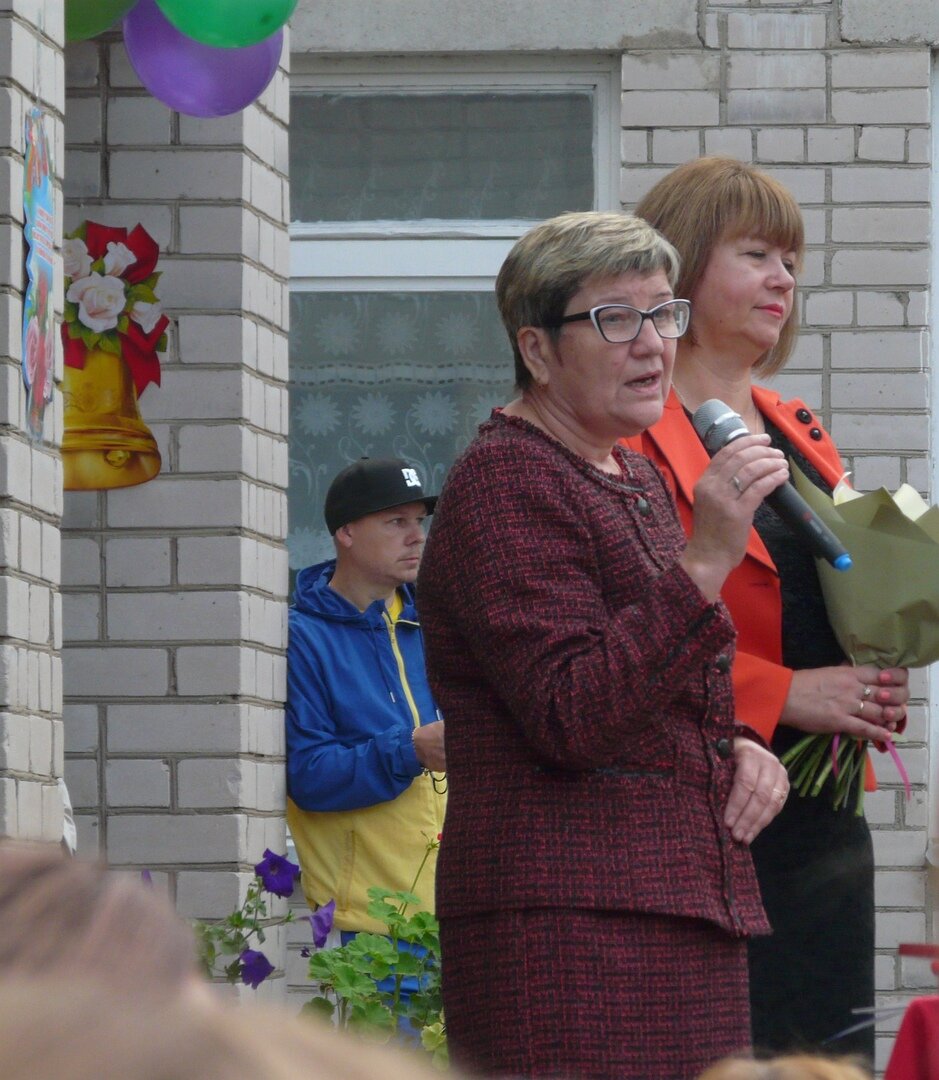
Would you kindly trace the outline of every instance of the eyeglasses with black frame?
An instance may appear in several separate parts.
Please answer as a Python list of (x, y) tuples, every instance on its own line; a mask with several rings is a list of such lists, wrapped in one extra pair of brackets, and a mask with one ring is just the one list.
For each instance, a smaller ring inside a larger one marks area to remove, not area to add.
[(585, 311), (564, 316), (545, 326), (549, 328), (558, 328), (564, 324), (589, 319), (606, 342), (618, 344), (631, 342), (640, 334), (643, 324), (648, 318), (662, 339), (677, 339), (686, 332), (690, 321), (691, 307), (690, 301), (683, 299), (672, 299), (649, 310), (643, 310), (624, 304), (606, 304), (597, 306)]

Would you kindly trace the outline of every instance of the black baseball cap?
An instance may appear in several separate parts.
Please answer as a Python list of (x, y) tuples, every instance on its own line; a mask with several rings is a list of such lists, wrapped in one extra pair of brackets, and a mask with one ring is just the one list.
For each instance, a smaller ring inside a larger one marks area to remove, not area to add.
[(325, 521), (330, 534), (335, 534), (339, 528), (366, 515), (397, 506), (415, 502), (423, 502), (429, 514), (433, 512), (438, 497), (425, 495), (417, 471), (403, 459), (373, 459), (364, 457), (342, 470), (333, 480), (326, 495), (324, 510)]

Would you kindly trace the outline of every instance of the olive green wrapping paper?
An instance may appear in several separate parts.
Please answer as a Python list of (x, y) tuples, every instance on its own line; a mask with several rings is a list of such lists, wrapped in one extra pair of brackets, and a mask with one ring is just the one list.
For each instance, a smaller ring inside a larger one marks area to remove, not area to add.
[(861, 495), (840, 484), (832, 498), (812, 484), (794, 463), (790, 462), (794, 486), (818, 516), (833, 532), (851, 555), (853, 566), (847, 571), (838, 571), (820, 559), (817, 563), (820, 581), (831, 626), (844, 652), (855, 665), (869, 663), (881, 667), (922, 667), (939, 659), (939, 507), (928, 507), (914, 490), (906, 484), (893, 496), (885, 488)]

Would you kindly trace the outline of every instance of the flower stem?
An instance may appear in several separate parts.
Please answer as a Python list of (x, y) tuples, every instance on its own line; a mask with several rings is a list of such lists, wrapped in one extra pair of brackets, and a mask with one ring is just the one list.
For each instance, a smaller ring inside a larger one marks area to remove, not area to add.
[(250, 901), (252, 904), (251, 916), (252, 914), (252, 926), (248, 936), (258, 933), (258, 919), (260, 903), (260, 888), (255, 881), (249, 888), (246, 898), (246, 907)]
[(788, 750), (780, 756), (781, 763), (787, 766), (795, 762), (801, 757), (802, 753), (810, 748), (817, 737), (813, 734), (807, 734)]
[[(419, 879), (428, 860), (430, 852), (436, 845), (430, 842), (426, 845), (423, 857), (408, 891), (414, 893)], [(399, 914), (403, 914), (407, 906), (407, 902), (402, 902), (401, 906), (399, 909)]]

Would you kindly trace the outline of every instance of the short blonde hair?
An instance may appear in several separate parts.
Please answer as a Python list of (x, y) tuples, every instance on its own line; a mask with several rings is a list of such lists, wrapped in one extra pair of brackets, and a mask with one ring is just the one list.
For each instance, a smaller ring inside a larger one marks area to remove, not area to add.
[[(692, 317), (687, 339), (694, 344), (694, 297), (714, 247), (720, 242), (746, 236), (758, 237), (795, 253), (796, 268), (800, 270), (804, 249), (804, 226), (801, 212), (792, 194), (772, 177), (748, 164), (731, 157), (701, 157), (680, 165), (656, 184), (637, 204), (634, 212), (663, 233), (678, 251), (681, 259), (681, 271), (676, 287), (678, 295), (692, 299)], [(760, 358), (755, 370), (765, 376), (772, 375), (783, 367), (791, 354), (798, 332), (798, 306), (796, 301), (776, 345)]]
[(496, 280), (496, 300), (513, 350), (517, 386), (522, 390), (531, 383), (531, 376), (522, 359), (517, 340), (518, 331), (525, 326), (551, 328), (563, 314), (568, 301), (589, 280), (603, 280), (630, 273), (646, 276), (662, 270), (673, 288), (679, 272), (679, 258), (671, 244), (646, 222), (632, 215), (614, 212), (569, 212), (548, 220), (534, 227), (517, 241), (504, 261)]
[(790, 1055), (762, 1061), (740, 1058), (727, 1058), (708, 1068), (697, 1080), (870, 1080), (870, 1074), (855, 1058), (831, 1058), (813, 1055)]

